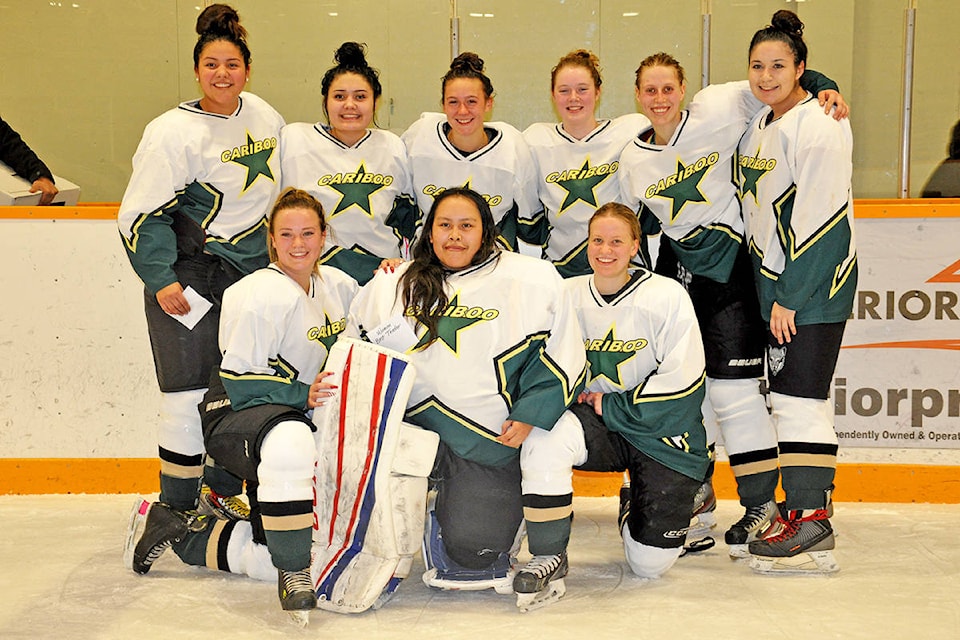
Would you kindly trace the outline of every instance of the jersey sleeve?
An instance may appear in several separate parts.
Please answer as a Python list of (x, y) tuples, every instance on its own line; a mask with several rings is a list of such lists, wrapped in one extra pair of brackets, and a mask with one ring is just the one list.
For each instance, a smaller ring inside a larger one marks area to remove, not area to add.
[(551, 429), (564, 411), (570, 406), (585, 386), (586, 359), (578, 320), (571, 299), (558, 274), (550, 273), (557, 280), (551, 285), (556, 291), (556, 305), (552, 325), (549, 330), (538, 335), (528, 336), (528, 345), (533, 347), (533, 353), (525, 361), (515, 377), (506, 374), (507, 379), (516, 379), (517, 392), (509, 414), (509, 419), (526, 423), (547, 430)]
[(788, 309), (797, 311), (803, 308), (816, 291), (839, 275), (835, 270), (847, 259), (852, 231), (850, 227), (847, 209), (850, 203), (850, 187), (852, 179), (852, 146), (847, 122), (840, 123), (818, 110), (812, 108), (797, 125), (797, 145), (791, 152), (795, 157), (795, 187), (774, 210), (778, 220), (778, 228), (783, 229), (781, 241), (784, 247), (785, 263), (776, 284), (775, 301)]
[(800, 80), (800, 84), (802, 88), (810, 92), (814, 97), (818, 96), (819, 92), (829, 90), (839, 91), (839, 87), (836, 82), (824, 75), (811, 69), (806, 69)]
[(602, 414), (604, 422), (611, 431), (642, 434), (673, 433), (680, 434), (702, 425), (701, 405), (705, 394), (705, 363), (702, 339), (692, 304), (680, 285), (670, 281), (673, 292), (669, 300), (661, 301), (665, 315), (659, 331), (654, 334), (654, 348), (658, 364), (657, 368), (635, 387), (619, 393), (605, 393), (602, 399)]
[(164, 150), (164, 145), (155, 127), (150, 124), (133, 159), (133, 172), (122, 200), (118, 214), (118, 225), (125, 249), (132, 266), (149, 291), (154, 294), (164, 287), (179, 281), (172, 267), (177, 258), (176, 234), (172, 228), (173, 212), (177, 209), (179, 197), (186, 185), (187, 179), (184, 167), (176, 165)]
[(278, 305), (265, 305), (248, 286), (239, 291), (228, 289), (224, 296), (219, 339), (223, 357), (220, 370), (220, 378), (235, 410), (266, 404), (279, 404), (305, 410), (310, 386), (298, 380), (296, 371), (278, 356), (283, 332), (288, 325), (292, 307), (284, 309)]

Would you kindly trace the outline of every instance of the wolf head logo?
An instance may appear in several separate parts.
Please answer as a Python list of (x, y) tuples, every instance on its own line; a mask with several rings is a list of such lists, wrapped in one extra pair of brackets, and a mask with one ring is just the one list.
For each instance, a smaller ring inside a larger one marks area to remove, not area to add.
[(768, 365), (771, 376), (775, 376), (783, 369), (787, 353), (786, 347), (780, 347), (776, 348), (768, 348)]

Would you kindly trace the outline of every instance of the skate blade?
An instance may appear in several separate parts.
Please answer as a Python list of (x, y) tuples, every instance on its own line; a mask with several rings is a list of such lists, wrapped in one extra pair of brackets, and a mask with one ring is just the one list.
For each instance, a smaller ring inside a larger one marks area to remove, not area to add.
[(731, 544), (728, 549), (728, 553), (731, 559), (735, 560), (748, 559), (752, 556), (749, 551), (748, 544)]
[(479, 591), (487, 589), (494, 589), (498, 594), (505, 595), (514, 593), (513, 587), (514, 571), (510, 571), (505, 577), (481, 580), (457, 580), (446, 578), (437, 578), (437, 569), (428, 569), (421, 577), (426, 586), (436, 589), (454, 591)]
[(287, 612), (292, 622), (302, 629), (307, 627), (309, 623), (309, 610), (293, 610)]
[(560, 578), (551, 581), (543, 590), (533, 593), (517, 593), (517, 607), (521, 613), (526, 613), (544, 607), (557, 601), (566, 593), (564, 579)]
[(129, 516), (126, 536), (123, 553), (123, 564), (128, 569), (133, 570), (133, 558), (136, 545), (142, 534), (151, 505), (151, 503), (140, 495), (135, 500)]
[(840, 568), (833, 555), (832, 551), (814, 551), (802, 553), (792, 557), (776, 557), (752, 556), (750, 566), (753, 571), (764, 574), (805, 574), (809, 575), (826, 574), (837, 572)]
[(688, 539), (695, 539), (704, 537), (717, 527), (717, 522), (715, 512), (705, 512), (695, 516), (691, 521), (687, 534)]

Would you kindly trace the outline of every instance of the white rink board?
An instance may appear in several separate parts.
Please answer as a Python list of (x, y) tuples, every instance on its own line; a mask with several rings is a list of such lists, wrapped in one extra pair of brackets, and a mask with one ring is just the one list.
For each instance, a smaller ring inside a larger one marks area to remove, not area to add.
[(838, 434), (842, 446), (960, 449), (960, 269), (960, 247), (957, 218), (902, 218), (898, 219), (857, 219), (856, 226), (860, 274), (853, 316), (848, 323), (832, 389)]

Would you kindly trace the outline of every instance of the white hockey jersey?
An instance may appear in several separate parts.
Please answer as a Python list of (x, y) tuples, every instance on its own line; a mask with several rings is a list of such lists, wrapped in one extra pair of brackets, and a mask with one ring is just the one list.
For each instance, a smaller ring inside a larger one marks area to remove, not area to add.
[[(621, 195), (617, 177), (622, 149), (650, 122), (641, 114), (628, 114), (615, 119), (602, 121), (595, 130), (580, 140), (566, 133), (559, 123), (535, 123), (522, 133), (534, 158), (538, 194), (544, 211), (540, 216), (519, 216), (519, 238), (533, 244), (543, 246), (543, 256), (553, 262), (563, 277), (587, 274), (591, 272), (586, 256), (587, 224), (597, 208), (608, 202), (620, 201)], [(641, 265), (643, 261), (639, 255), (636, 262)]]
[(679, 473), (700, 480), (704, 477), (709, 460), (701, 408), (705, 392), (705, 359), (699, 326), (687, 292), (677, 282), (642, 269), (609, 303), (595, 288), (592, 275), (576, 277), (565, 281), (581, 326), (588, 364), (587, 391), (603, 393), (602, 418), (608, 429), (619, 433), (637, 449)]
[(541, 210), (537, 196), (534, 169), (530, 152), (519, 131), (509, 124), (498, 122), (487, 122), (484, 126), (494, 132), (489, 143), (477, 151), (464, 155), (450, 143), (445, 133), (446, 116), (439, 113), (425, 113), (401, 135), (408, 151), (417, 201), (424, 217), (431, 208), (434, 197), (449, 187), (468, 187), (481, 194), (488, 202), (499, 230), (499, 244), (510, 250), (517, 250), (517, 218), (532, 218)]
[(176, 221), (195, 230), (204, 251), (220, 256), (246, 274), (267, 265), (266, 234), (267, 216), (280, 191), (279, 135), (284, 122), (277, 112), (258, 96), (244, 92), (240, 96), (238, 109), (232, 115), (221, 115), (202, 111), (196, 101), (185, 102), (158, 117), (147, 126), (133, 159), (133, 172), (119, 209), (118, 224), (131, 263), (151, 294), (178, 280), (172, 266), (177, 258), (177, 237), (170, 223)]
[(646, 142), (653, 128), (645, 129), (626, 146), (621, 156), (618, 174), (624, 203), (642, 215), (645, 210), (655, 215), (682, 265), (690, 272), (720, 282), (728, 282), (743, 235), (743, 227), (733, 169), (733, 160), (739, 140), (747, 124), (763, 105), (753, 95), (747, 81), (709, 86), (697, 93), (687, 108), (681, 111), (681, 120), (671, 139), (663, 146)]
[(300, 188), (310, 193), (322, 203), (330, 228), (322, 262), (341, 268), (363, 284), (368, 281), (383, 258), (402, 257), (406, 243), (414, 238), (418, 221), (418, 209), (414, 201), (411, 174), (405, 148), (399, 137), (388, 131), (370, 129), (354, 146), (347, 146), (331, 135), (328, 128), (320, 124), (295, 123), (285, 126), (281, 133), (282, 185)]
[(407, 421), (438, 433), (458, 456), (497, 467), (518, 455), (519, 451), (496, 442), (505, 421), (511, 418), (549, 431), (582, 387), (585, 360), (576, 318), (557, 272), (545, 260), (499, 251), (480, 265), (447, 275), (446, 286), (449, 303), (440, 319), (438, 340), (426, 344), (426, 330), (405, 312), (397, 284), (410, 263), (398, 267), (394, 273), (380, 273), (361, 291), (351, 308), (346, 336), (370, 338), (380, 326), (401, 322), (411, 328), (412, 345), (406, 350), (418, 373), (406, 412)]
[(321, 265), (319, 275), (312, 274), (309, 294), (274, 264), (246, 276), (224, 292), (219, 333), (220, 348), (223, 354), (220, 376), (235, 410), (268, 403), (280, 404), (305, 410), (309, 388), (326, 361), (328, 351), (345, 327), (348, 308), (358, 289), (357, 282), (338, 269)]
[(798, 325), (846, 321), (851, 311), (858, 276), (853, 219), (852, 178), (852, 133), (848, 120), (838, 122), (824, 112), (814, 97), (809, 96), (773, 122), (768, 122), (771, 111), (766, 107), (751, 122), (739, 145), (737, 167), (748, 246), (753, 262), (763, 316), (768, 322), (774, 301), (796, 312), (795, 321)]

